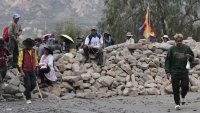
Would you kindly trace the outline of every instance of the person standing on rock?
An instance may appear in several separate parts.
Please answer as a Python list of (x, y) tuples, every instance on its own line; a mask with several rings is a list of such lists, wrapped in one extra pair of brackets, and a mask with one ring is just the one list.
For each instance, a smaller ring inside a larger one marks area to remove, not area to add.
[(36, 53), (37, 51), (38, 58), (38, 60), (39, 62), (41, 58), (44, 53), (44, 47), (48, 46), (47, 45), (45, 39), (43, 42), (41, 38), (36, 38), (35, 41), (37, 48), (38, 46)]
[(19, 18), (21, 18), (20, 14), (16, 13), (14, 13), (13, 16), (13, 22), (12, 22), (10, 26), (9, 24), (8, 31), (8, 35), (9, 39), (8, 44), (8, 48), (11, 53), (13, 56), (12, 60), (9, 61), (9, 66), (12, 68), (17, 68), (17, 63), (19, 54), (18, 41), (20, 34), (21, 36), (22, 31), (21, 26), (18, 22), (19, 22)]
[[(165, 63), (165, 70), (168, 76), (169, 74), (171, 75), (173, 94), (174, 94), (175, 108), (176, 110), (180, 110), (180, 102), (183, 106), (185, 103), (185, 97), (189, 89), (189, 84), (188, 69), (186, 69), (186, 66), (188, 61), (191, 62), (194, 60), (194, 55), (192, 51), (189, 46), (186, 45), (182, 43), (183, 39), (183, 35), (181, 34), (176, 34), (174, 37), (176, 44), (176, 45), (171, 47), (168, 51)], [(181, 95), (181, 102), (180, 100), (180, 93)], [(180, 91), (180, 87), (181, 89), (181, 94)]]
[(84, 49), (84, 51), (86, 59), (85, 63), (86, 63), (90, 62), (89, 55), (90, 53), (95, 54), (95, 55), (98, 59), (98, 63), (96, 64), (101, 65), (103, 65), (103, 38), (98, 32), (97, 34), (97, 29), (96, 27), (92, 27), (91, 32), (91, 34), (86, 37), (85, 41), (85, 45), (83, 49)]
[(4, 101), (5, 100), (2, 95), (3, 92), (2, 89), (3, 80), (6, 75), (7, 69), (7, 61), (8, 59), (6, 58), (10, 58), (13, 56), (11, 56), (9, 51), (4, 47), (5, 45), (4, 41), (1, 39), (0, 40), (0, 101)]
[(135, 42), (133, 38), (132, 39), (133, 35), (132, 36), (131, 32), (128, 32), (126, 35), (127, 39), (126, 40), (126, 44), (134, 44)]
[(35, 49), (33, 48), (35, 44), (34, 40), (33, 40), (29, 38), (27, 38), (27, 39), (23, 41), (23, 45), (26, 47), (19, 53), (18, 65), (20, 69), (21, 75), (23, 76), (24, 80), (25, 92), (22, 94), (25, 95), (27, 101), (26, 102), (27, 104), (31, 104), (31, 93), (35, 87), (36, 85), (36, 78), (35, 74), (36, 68), (38, 65), (38, 59), (37, 54)]

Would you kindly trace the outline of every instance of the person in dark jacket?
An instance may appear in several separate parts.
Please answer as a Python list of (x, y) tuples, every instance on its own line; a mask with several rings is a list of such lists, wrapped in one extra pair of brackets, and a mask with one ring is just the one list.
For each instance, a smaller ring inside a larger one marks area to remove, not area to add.
[[(185, 96), (186, 96), (189, 89), (189, 83), (188, 70), (186, 67), (186, 66), (188, 62), (192, 62), (194, 59), (194, 55), (192, 51), (188, 45), (182, 44), (183, 39), (183, 35), (181, 34), (176, 34), (174, 37), (176, 44), (176, 45), (171, 47), (168, 51), (165, 63), (165, 70), (168, 76), (169, 74), (171, 75), (173, 94), (174, 94), (175, 108), (176, 110), (180, 110), (180, 103), (185, 104)], [(180, 99), (180, 93), (181, 95), (181, 102)], [(181, 94), (180, 91), (180, 87), (181, 89)]]
[(2, 95), (3, 92), (2, 89), (3, 80), (6, 75), (7, 69), (7, 62), (8, 58), (11, 58), (12, 57), (10, 52), (4, 47), (5, 45), (4, 41), (1, 39), (0, 40), (0, 101), (5, 101), (5, 100)]

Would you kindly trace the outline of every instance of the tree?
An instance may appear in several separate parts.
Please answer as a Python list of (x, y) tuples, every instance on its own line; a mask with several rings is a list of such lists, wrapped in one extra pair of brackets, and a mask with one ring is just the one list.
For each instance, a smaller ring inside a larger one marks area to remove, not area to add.
[[(89, 30), (81, 28), (80, 26), (76, 24), (72, 21), (71, 20), (69, 21), (59, 22), (55, 24), (55, 27), (53, 33), (57, 36), (62, 35), (60, 34), (65, 34), (71, 37), (72, 37), (72, 38), (76, 43), (76, 38), (82, 36), (82, 35), (86, 36), (88, 34)], [(72, 46), (71, 44), (71, 47), (75, 47), (74, 43)], [(60, 44), (62, 41), (59, 39), (56, 40), (59, 40)]]
[(199, 40), (198, 35), (200, 35), (198, 31), (199, 27), (198, 22), (200, 19), (199, 14), (198, 16), (198, 11), (200, 7), (200, 1), (198, 0), (105, 0), (105, 4), (106, 8), (104, 12), (103, 16), (101, 20), (98, 24), (98, 28), (99, 27), (101, 32), (105, 30), (106, 30), (110, 31), (112, 35), (115, 39), (118, 42), (122, 42), (125, 40), (125, 36), (126, 32), (130, 31), (134, 34), (136, 39), (141, 38), (141, 36), (138, 31), (139, 27), (143, 25), (144, 19), (148, 4), (149, 4), (150, 8), (150, 13), (151, 23), (152, 27), (158, 38), (165, 34), (169, 35), (171, 38), (176, 33), (183, 33), (185, 37), (189, 36), (193, 36), (196, 40)]

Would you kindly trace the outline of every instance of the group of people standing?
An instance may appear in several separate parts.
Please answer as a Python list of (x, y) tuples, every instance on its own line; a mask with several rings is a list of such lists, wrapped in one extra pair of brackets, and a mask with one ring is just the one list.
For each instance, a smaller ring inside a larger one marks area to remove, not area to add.
[[(53, 84), (51, 83), (57, 80), (57, 78), (55, 74), (53, 58), (53, 53), (52, 49), (43, 42), (42, 42), (35, 40), (35, 41), (30, 38), (25, 39), (22, 43), (25, 47), (21, 50), (19, 50), (18, 45), (18, 38), (22, 32), (21, 27), (18, 23), (20, 16), (18, 13), (14, 13), (13, 16), (13, 22), (9, 25), (8, 29), (9, 39), (8, 43), (1, 39), (0, 42), (0, 52), (1, 50), (0, 59), (0, 64), (1, 62), (0, 69), (0, 94), (1, 100), (5, 100), (2, 95), (2, 87), (3, 79), (6, 75), (7, 68), (8, 69), (18, 69), (21, 74), (23, 78), (25, 88), (25, 92), (22, 93), (22, 94), (26, 100), (26, 104), (31, 104), (31, 93), (36, 86), (36, 82), (39, 83), (46, 83), (49, 85)], [(36, 45), (39, 47), (37, 50), (35, 49)], [(7, 63), (8, 60), (8, 65)]]

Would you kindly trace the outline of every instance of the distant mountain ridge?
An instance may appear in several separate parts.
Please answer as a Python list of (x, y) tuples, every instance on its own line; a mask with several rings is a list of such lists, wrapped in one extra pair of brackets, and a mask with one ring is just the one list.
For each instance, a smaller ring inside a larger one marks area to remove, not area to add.
[(45, 24), (46, 22), (47, 30), (51, 30), (55, 24), (57, 22), (69, 20), (71, 19), (82, 26), (91, 26), (97, 24), (101, 17), (103, 8), (104, 8), (104, 0), (0, 0), (1, 4), (0, 11), (1, 11), (0, 18), (1, 23), (0, 30), (2, 31), (3, 27), (9, 23), (12, 19), (12, 12), (16, 12), (20, 13), (22, 17), (20, 21), (22, 25), (24, 31), (26, 31), (25, 34), (35, 34), (40, 33), (42, 29), (44, 29)]

